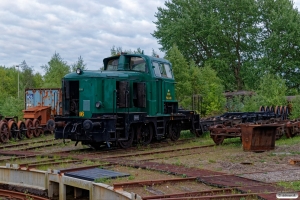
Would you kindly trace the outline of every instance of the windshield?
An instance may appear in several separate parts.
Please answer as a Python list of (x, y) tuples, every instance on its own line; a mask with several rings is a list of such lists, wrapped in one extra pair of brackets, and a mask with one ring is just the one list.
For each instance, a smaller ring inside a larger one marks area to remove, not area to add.
[(130, 69), (136, 71), (140, 71), (145, 72), (146, 70), (146, 63), (144, 59), (140, 57), (131, 57), (130, 60)]
[(110, 60), (109, 59), (106, 69), (108, 71), (116, 71), (118, 68), (118, 64), (119, 58), (114, 59)]
[(107, 61), (107, 65), (105, 68), (106, 72), (107, 71), (129, 70), (135, 71), (146, 72), (148, 71), (146, 66), (146, 62), (142, 57), (132, 56), (125, 56), (121, 58), (121, 57), (111, 59)]
[(173, 76), (170, 65), (167, 63), (163, 63), (153, 62), (154, 72), (156, 77), (162, 77), (169, 78), (173, 78)]

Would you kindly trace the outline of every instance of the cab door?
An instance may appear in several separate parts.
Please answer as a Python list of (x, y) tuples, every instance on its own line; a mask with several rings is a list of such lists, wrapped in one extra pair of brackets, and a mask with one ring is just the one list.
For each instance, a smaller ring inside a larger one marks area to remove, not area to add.
[(166, 114), (166, 106), (168, 106), (169, 105), (165, 103), (167, 102), (174, 102), (175, 100), (175, 89), (174, 84), (175, 84), (171, 70), (170, 66), (168, 63), (158, 62), (153, 62), (153, 65), (154, 73), (156, 77), (156, 87), (157, 113), (160, 114)]
[(92, 115), (94, 107), (92, 105), (96, 104), (95, 103), (94, 100), (95, 98), (96, 84), (94, 84), (94, 79), (92, 78), (86, 78), (88, 79), (84, 79), (80, 80), (79, 87), (79, 117), (81, 117), (90, 118)]

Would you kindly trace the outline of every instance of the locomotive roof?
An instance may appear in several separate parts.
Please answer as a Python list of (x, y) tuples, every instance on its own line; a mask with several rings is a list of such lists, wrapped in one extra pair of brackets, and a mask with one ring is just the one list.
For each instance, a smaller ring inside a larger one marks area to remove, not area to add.
[[(80, 76), (85, 77), (129, 77), (130, 74), (131, 78), (133, 76), (138, 76), (142, 73), (137, 71), (125, 70), (126, 69), (122, 70), (116, 70), (112, 71), (106, 70), (83, 70)], [(149, 56), (142, 54), (120, 54), (122, 55), (118, 55), (109, 57), (103, 59), (104, 66), (108, 61), (112, 59), (116, 59), (122, 57), (122, 56), (127, 57), (140, 57), (144, 59), (147, 63), (150, 63), (154, 61), (158, 62), (169, 63), (171, 66), (171, 64), (168, 60), (161, 58), (150, 56)], [(68, 74), (63, 78), (79, 78), (77, 73), (75, 72), (73, 72)]]
[(128, 56), (133, 57), (135, 56), (142, 57), (148, 60), (162, 62), (171, 63), (167, 60), (162, 58), (150, 56), (142, 54), (122, 54), (118, 55), (109, 57), (103, 59), (103, 63), (105, 63), (106, 60), (111, 60), (109, 59), (117, 58), (121, 56)]

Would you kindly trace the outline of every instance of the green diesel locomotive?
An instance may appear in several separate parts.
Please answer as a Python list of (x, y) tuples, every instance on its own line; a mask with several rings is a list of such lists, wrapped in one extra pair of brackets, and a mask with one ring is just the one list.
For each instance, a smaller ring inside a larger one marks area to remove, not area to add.
[(181, 130), (189, 130), (196, 134), (201, 132), (199, 126), (199, 115), (193, 111), (180, 109), (178, 107), (178, 102), (175, 97), (175, 82), (171, 63), (167, 60), (142, 54), (123, 54), (115, 56), (109, 57), (103, 60), (104, 66), (103, 70), (99, 71), (85, 70), (77, 69), (77, 71), (66, 75), (62, 81), (62, 104), (63, 112), (62, 116), (56, 116), (54, 121), (47, 123), (50, 129), (55, 127), (55, 139), (68, 139), (88, 145), (96, 149), (104, 145), (117, 145), (123, 148), (128, 148), (134, 143), (145, 145), (149, 144), (153, 138), (159, 140), (165, 138), (169, 138), (174, 141), (179, 139)]

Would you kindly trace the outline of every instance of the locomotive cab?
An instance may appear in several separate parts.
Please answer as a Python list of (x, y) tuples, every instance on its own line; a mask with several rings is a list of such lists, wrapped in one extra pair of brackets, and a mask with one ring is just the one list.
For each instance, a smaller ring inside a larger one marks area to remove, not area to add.
[(118, 145), (124, 148), (128, 148), (135, 143), (146, 145), (150, 143), (153, 138), (159, 139), (168, 137), (176, 141), (180, 135), (180, 131), (186, 129), (194, 130), (198, 128), (199, 120), (199, 116), (192, 111), (178, 111), (178, 102), (175, 97), (175, 82), (172, 70), (172, 66), (170, 62), (164, 59), (148, 56), (141, 54), (125, 54), (106, 58), (103, 61), (104, 67), (102, 71), (81, 70), (68, 74), (64, 77), (62, 82), (63, 100), (63, 116), (55, 118), (55, 139), (68, 139), (90, 145), (94, 148), (98, 148), (103, 145)]

